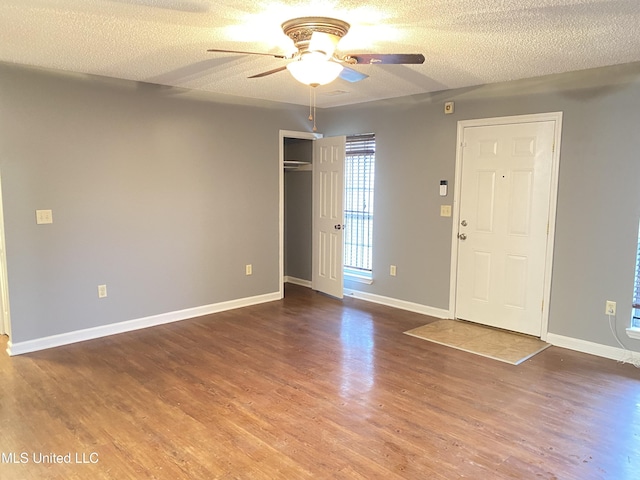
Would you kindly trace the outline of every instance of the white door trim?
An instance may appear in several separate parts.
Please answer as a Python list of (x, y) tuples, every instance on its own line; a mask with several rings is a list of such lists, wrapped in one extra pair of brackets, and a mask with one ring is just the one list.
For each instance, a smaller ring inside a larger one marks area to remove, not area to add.
[(322, 134), (307, 132), (284, 130), (279, 130), (279, 159), (278, 163), (279, 187), (279, 277), (278, 281), (280, 298), (284, 298), (284, 159), (284, 138), (306, 139), (313, 140), (324, 137)]
[(9, 305), (8, 284), (6, 253), (5, 233), (4, 228), (4, 220), (2, 200), (1, 177), (0, 180), (0, 334), (5, 334), (11, 336), (10, 311)]
[(454, 190), (451, 247), (451, 256), (449, 318), (456, 318), (456, 294), (458, 262), (458, 241), (457, 236), (459, 228), (460, 208), (460, 192), (462, 173), (462, 159), (463, 151), (462, 146), (464, 129), (468, 127), (502, 125), (523, 123), (555, 121), (554, 138), (554, 146), (552, 156), (551, 179), (549, 214), (549, 230), (547, 238), (542, 314), (541, 339), (546, 340), (548, 331), (549, 309), (554, 244), (558, 186), (558, 181), (562, 119), (562, 112), (551, 112), (547, 113), (489, 118), (459, 121), (457, 127), (456, 156)]

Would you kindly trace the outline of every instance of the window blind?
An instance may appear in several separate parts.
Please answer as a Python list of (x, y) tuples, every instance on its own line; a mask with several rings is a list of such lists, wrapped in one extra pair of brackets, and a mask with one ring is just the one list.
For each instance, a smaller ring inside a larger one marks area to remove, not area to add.
[(346, 137), (345, 154), (345, 196), (344, 203), (345, 207), (344, 254), (344, 267), (367, 273), (372, 271), (372, 262), (374, 186), (375, 134), (363, 134)]
[(633, 307), (640, 310), (640, 250), (639, 248), (636, 264), (636, 274), (634, 292)]
[(632, 327), (640, 327), (640, 230), (639, 228), (637, 254), (636, 258), (635, 277), (634, 289), (633, 298), (633, 316)]
[(633, 302), (633, 307), (640, 310), (640, 235), (639, 233), (637, 254), (636, 263), (636, 270), (634, 291)]

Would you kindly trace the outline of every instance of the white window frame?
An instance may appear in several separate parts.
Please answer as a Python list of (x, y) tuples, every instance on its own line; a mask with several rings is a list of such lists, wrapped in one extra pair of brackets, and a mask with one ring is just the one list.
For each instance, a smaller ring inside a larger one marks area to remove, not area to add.
[[(375, 134), (370, 134), (351, 135), (346, 137), (345, 153), (344, 212), (344, 275), (347, 280), (370, 284), (373, 282), (373, 233), (375, 166)], [(347, 244), (364, 249), (351, 256), (349, 252), (354, 251)], [(360, 185), (354, 186), (354, 176), (359, 179)], [(357, 261), (347, 261), (347, 259), (356, 257)], [(359, 157), (359, 161), (354, 162), (354, 157)], [(359, 265), (349, 265), (352, 263), (362, 263)], [(357, 171), (353, 171), (356, 164)]]
[(637, 249), (636, 254), (636, 262), (633, 294), (632, 307), (632, 317), (630, 320), (630, 326), (627, 330), (627, 335), (632, 338), (640, 339), (640, 226), (639, 224)]

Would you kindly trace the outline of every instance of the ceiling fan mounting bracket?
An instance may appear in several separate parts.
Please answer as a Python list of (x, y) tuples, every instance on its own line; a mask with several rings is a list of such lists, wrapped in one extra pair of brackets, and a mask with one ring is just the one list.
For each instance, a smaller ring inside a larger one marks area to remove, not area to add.
[(350, 24), (341, 20), (328, 17), (301, 17), (286, 21), (282, 25), (282, 30), (294, 43), (299, 52), (302, 53), (309, 50), (309, 46), (313, 32), (319, 32), (334, 36), (338, 39), (342, 38), (349, 30)]

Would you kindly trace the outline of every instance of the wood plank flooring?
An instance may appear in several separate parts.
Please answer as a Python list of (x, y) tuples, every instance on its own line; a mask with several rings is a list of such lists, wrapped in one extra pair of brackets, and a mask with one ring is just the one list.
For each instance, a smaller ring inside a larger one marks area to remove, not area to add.
[[(284, 300), (15, 357), (0, 352), (0, 479), (336, 479), (616, 479), (640, 479), (640, 371), (631, 365), (552, 347), (517, 367), (427, 342), (401, 333), (433, 320), (421, 315), (351, 299), (340, 301), (288, 284)], [(6, 337), (1, 337), (0, 349), (6, 349)]]

